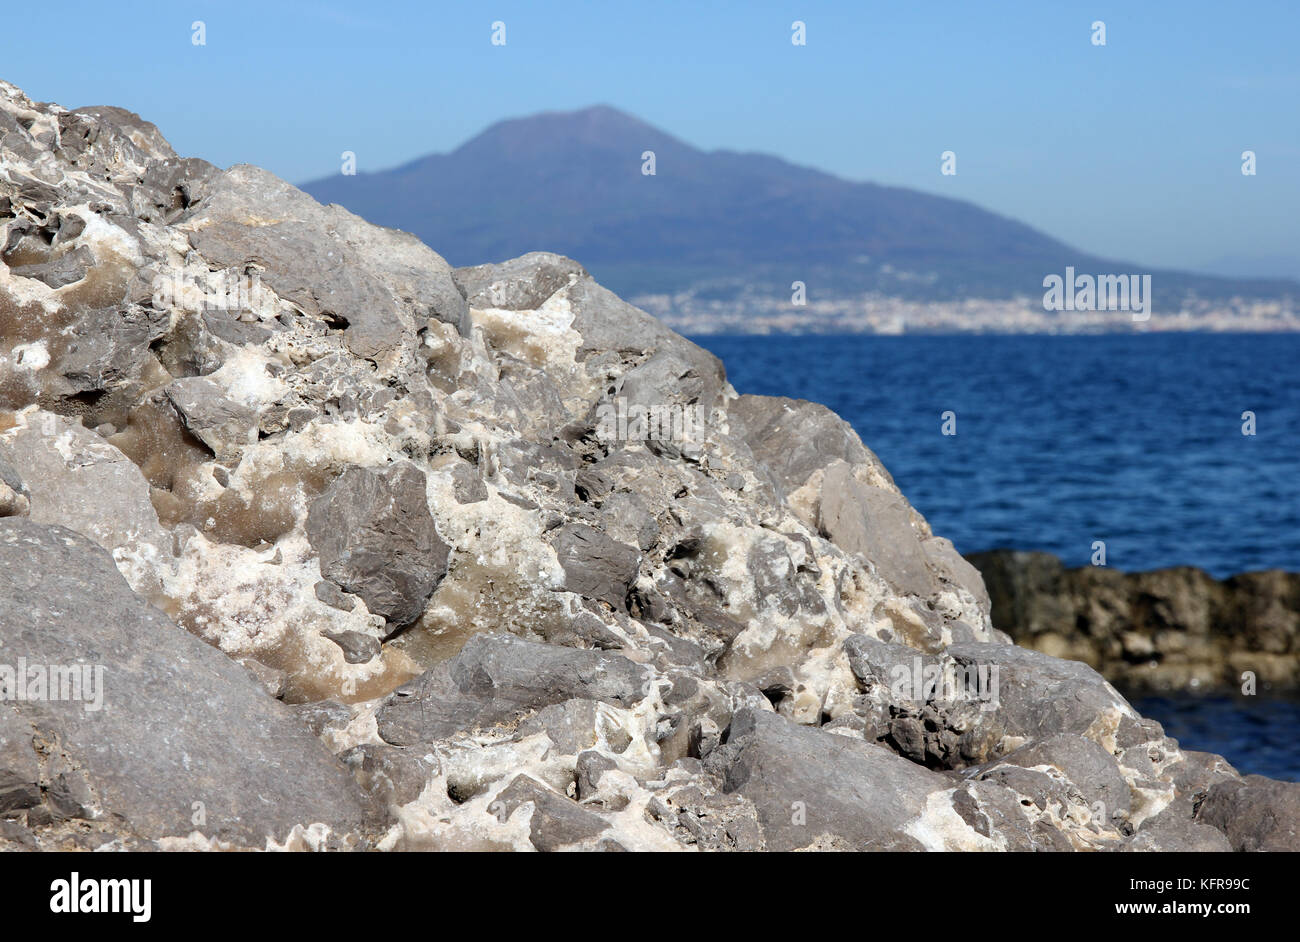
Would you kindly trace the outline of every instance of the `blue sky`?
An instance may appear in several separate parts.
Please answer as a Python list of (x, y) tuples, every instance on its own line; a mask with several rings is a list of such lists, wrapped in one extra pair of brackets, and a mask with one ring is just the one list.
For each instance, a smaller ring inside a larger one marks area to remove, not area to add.
[[(956, 196), (1022, 220), (1087, 251), (1155, 266), (1201, 268), (1221, 258), (1235, 259), (1231, 273), (1300, 275), (1300, 59), (1293, 50), (1300, 27), (1300, 3), (1278, 0), (1228, 5), (1197, 2), (883, 2), (564, 2), (171, 2), (25, 4), (9, 11), (0, 75), (36, 97), (69, 106), (120, 104), (157, 123), (179, 152), (220, 164), (257, 163), (296, 183), (337, 171), (342, 150), (355, 151), (362, 170), (393, 166), (428, 152), (450, 150), (497, 119), (604, 102), (630, 112), (699, 147), (768, 152), (844, 176)], [(1241, 175), (1241, 151), (1257, 152), (1258, 175)], [(940, 175), (940, 153), (957, 153), (957, 176)], [(792, 21), (807, 23), (807, 46), (790, 44)], [(1107, 46), (1091, 44), (1091, 23), (1105, 21)], [(491, 45), (492, 22), (506, 23), (506, 46)], [(191, 44), (191, 23), (205, 22), (207, 45)]]

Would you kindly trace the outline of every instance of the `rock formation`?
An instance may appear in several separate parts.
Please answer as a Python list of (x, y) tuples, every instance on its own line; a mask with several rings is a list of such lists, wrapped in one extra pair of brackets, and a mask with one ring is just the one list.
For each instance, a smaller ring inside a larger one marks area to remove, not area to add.
[(1020, 644), (1056, 656), (1085, 662), (1124, 689), (1155, 692), (1237, 690), (1252, 676), (1257, 689), (1289, 690), (1300, 686), (1300, 574), (1274, 570), (1246, 573), (1218, 581), (1203, 571), (1188, 566), (1132, 574), (1093, 565), (1067, 570), (1056, 556), (1039, 552), (995, 551), (970, 555), (969, 560), (981, 571), (992, 602), (992, 618)]
[[(263, 170), (178, 158), (153, 125), (114, 107), (65, 111), (0, 83), (0, 789), (0, 847), (15, 848), (565, 849), (1224, 849), (1295, 844), (1295, 835), (1261, 835), (1269, 815), (1294, 811), (1296, 786), (1239, 777), (1221, 758), (1182, 751), (1088, 666), (1016, 647), (993, 626), (980, 575), (929, 529), (847, 424), (815, 403), (736, 395), (717, 359), (597, 285), (576, 261), (543, 253), (457, 271), (417, 240), (316, 202)], [(656, 439), (632, 422), (611, 438), (599, 415), (616, 399), (639, 409), (699, 409), (702, 435)]]

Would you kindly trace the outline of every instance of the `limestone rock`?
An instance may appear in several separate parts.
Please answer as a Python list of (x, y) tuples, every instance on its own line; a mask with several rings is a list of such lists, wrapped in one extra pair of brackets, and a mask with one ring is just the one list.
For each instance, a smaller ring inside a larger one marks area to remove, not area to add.
[(823, 481), (820, 524), (827, 538), (849, 553), (857, 553), (874, 562), (881, 575), (900, 592), (925, 597), (933, 593), (937, 587), (919, 536), (913, 529), (906, 504), (898, 495), (888, 490), (861, 484), (853, 478), (847, 465), (841, 462), (830, 467)]
[(1300, 784), (1275, 781), (1259, 776), (1247, 776), (1237, 781), (1222, 782), (1212, 786), (1196, 811), (1196, 820), (1224, 832), (1234, 851), (1300, 851)]
[(378, 714), (379, 733), (384, 740), (400, 746), (450, 737), (458, 731), (503, 722), (521, 713), (575, 698), (623, 704), (635, 703), (646, 695), (647, 674), (643, 668), (618, 655), (538, 644), (503, 636), (475, 635), (456, 657), (398, 690)]
[(848, 850), (920, 850), (924, 844), (907, 832), (907, 826), (923, 814), (927, 796), (948, 786), (947, 780), (871, 744), (848, 741), (791, 723), (773, 714), (744, 709), (734, 716), (725, 744), (709, 756), (709, 763), (724, 775), (724, 791), (739, 794), (755, 803), (768, 850), (787, 851), (810, 847), (828, 838), (844, 842)]
[(293, 828), (322, 822), (342, 837), (360, 826), (361, 808), (356, 783), (316, 740), (239, 665), (185, 632), (133, 594), (104, 551), (71, 530), (11, 518), (0, 522), (0, 650), (9, 667), (20, 656), (37, 672), (74, 667), (82, 680), (79, 698), (9, 701), (0, 712), (0, 747), (10, 805), (31, 804), (33, 784), (48, 789), (52, 774), (78, 784), (83, 805), (78, 816), (114, 815), (128, 833), (146, 838), (183, 837), (193, 831), (254, 846), (285, 839)]
[(554, 544), (557, 555), (565, 573), (565, 588), (584, 596), (604, 601), (617, 608), (622, 608), (640, 562), (640, 554), (636, 549), (611, 538), (601, 531), (582, 524), (567, 524), (554, 533)]
[(187, 429), (211, 449), (218, 460), (238, 460), (244, 450), (256, 442), (259, 422), (256, 410), (244, 403), (229, 399), (219, 385), (207, 377), (192, 377), (174, 381), (164, 388), (165, 394), (180, 415)]
[(1076, 734), (1065, 733), (1034, 741), (1013, 751), (995, 762), (991, 769), (1012, 765), (1027, 769), (1044, 769), (1056, 774), (1078, 790), (1085, 804), (1098, 810), (1107, 825), (1113, 819), (1126, 820), (1132, 805), (1129, 786), (1121, 774), (1114, 757), (1098, 743)]
[(582, 809), (575, 803), (525, 775), (519, 775), (496, 798), (493, 805), (501, 815), (510, 816), (522, 805), (532, 805), (528, 834), (533, 846), (541, 852), (556, 851), (596, 841), (607, 828), (605, 822), (598, 816)]
[(778, 397), (742, 395), (729, 408), (729, 416), (734, 426), (733, 433), (742, 437), (752, 451), (754, 458), (769, 468), (787, 491), (792, 492), (803, 486), (816, 471), (824, 469), (839, 459), (851, 466), (868, 465), (880, 476), (882, 484), (893, 484), (875, 455), (866, 448), (848, 423), (821, 404)]
[(307, 525), (308, 536), (320, 557), (321, 574), (347, 592), (360, 596), (371, 612), (382, 616), (395, 627), (407, 626), (417, 618), (445, 572), (449, 549), (439, 536), (427, 503), (424, 474), (410, 463), (399, 463), (381, 471), (365, 468), (348, 469), (312, 506)]
[(30, 511), (30, 494), (17, 469), (6, 455), (5, 446), (0, 443), (0, 516), (26, 516)]
[(25, 500), (33, 522), (60, 525), (84, 535), (112, 554), (136, 590), (156, 598), (159, 589), (156, 566), (172, 554), (173, 540), (160, 523), (142, 472), (121, 451), (92, 431), (63, 416), (38, 410), (24, 414), (23, 423), (0, 434), (0, 439), (9, 454), (13, 471), (21, 474), (19, 495)]
[(571, 259), (545, 252), (535, 252), (498, 264), (487, 264), (457, 269), (452, 274), (455, 284), (463, 293), (469, 306), (480, 309), (495, 308), (510, 310), (535, 310), (541, 307), (550, 297), (573, 281), (588, 276), (582, 266)]

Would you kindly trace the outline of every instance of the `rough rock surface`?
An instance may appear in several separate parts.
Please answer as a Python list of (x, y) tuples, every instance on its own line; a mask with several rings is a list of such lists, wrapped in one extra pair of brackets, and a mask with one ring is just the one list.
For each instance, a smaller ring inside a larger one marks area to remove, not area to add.
[(1295, 851), (1300, 849), (1300, 784), (1276, 781), (1253, 775), (1240, 780), (1220, 782), (1211, 787), (1196, 809), (1196, 820), (1222, 831), (1234, 851)]
[(1018, 642), (1052, 655), (1084, 661), (1125, 689), (1159, 691), (1196, 689), (1234, 691), (1253, 681), (1256, 690), (1292, 690), (1300, 686), (1300, 573), (1272, 571), (1245, 573), (1218, 581), (1200, 569), (1182, 567), (1130, 574), (1092, 565), (1070, 570), (1048, 553), (995, 551), (970, 556), (988, 586), (994, 620)]
[[(105, 552), (69, 529), (16, 519), (0, 521), (0, 657), (7, 665), (24, 658), (28, 676), (9, 679), (31, 694), (38, 677), (49, 680), (45, 699), (10, 699), (0, 710), (0, 779), (7, 782), (0, 806), (57, 823), (78, 821), (80, 840), (138, 842), (200, 833), (245, 847), (285, 841), (293, 830), (333, 831), (343, 843), (361, 824), (360, 790), (341, 765), (284, 706), (270, 698), (241, 666), (178, 627), (132, 592)], [(57, 699), (56, 687), (80, 697)], [(57, 677), (55, 670), (90, 667)]]
[(400, 462), (382, 469), (348, 468), (310, 508), (306, 528), (310, 544), (318, 554), (322, 575), (345, 592), (360, 596), (370, 612), (380, 615), (397, 628), (407, 626), (418, 618), (445, 571), (449, 548), (440, 538), (428, 506), (425, 474), (408, 462)]
[[(1294, 811), (1291, 793), (1180, 749), (1088, 666), (1016, 647), (994, 626), (980, 575), (925, 523), (848, 424), (818, 404), (735, 394), (719, 360), (596, 284), (578, 262), (545, 253), (455, 271), (417, 240), (316, 202), (264, 171), (178, 158), (154, 126), (119, 108), (64, 110), (0, 83), (0, 673), (22, 663), (105, 666), (105, 709), (40, 697), (0, 701), (0, 848), (67, 847), (690, 850), (826, 849), (1135, 850), (1276, 846), (1266, 822)], [(609, 420), (631, 408), (699, 419), (691, 437)]]

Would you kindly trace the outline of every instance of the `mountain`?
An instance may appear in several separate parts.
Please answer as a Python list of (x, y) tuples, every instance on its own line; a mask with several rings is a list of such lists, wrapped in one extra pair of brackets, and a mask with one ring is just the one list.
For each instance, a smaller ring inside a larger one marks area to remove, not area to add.
[[(746, 288), (788, 293), (791, 281), (802, 280), (823, 297), (874, 290), (902, 298), (943, 299), (1042, 296), (1044, 276), (1073, 265), (1080, 274), (1152, 274), (1164, 310), (1175, 296), (1204, 298), (1300, 296), (1300, 283), (1284, 279), (1243, 279), (1165, 272), (1082, 253), (1028, 226), (966, 202), (904, 188), (853, 182), (763, 154), (700, 150), (610, 106), (500, 121), (449, 154), (430, 155), (390, 170), (327, 177), (302, 186), (319, 201), (337, 203), (375, 223), (412, 232), (458, 266), (505, 259), (545, 247), (581, 260), (594, 275), (623, 295), (691, 288), (707, 296), (732, 297)], [(643, 152), (654, 151), (656, 175), (642, 174)]]

